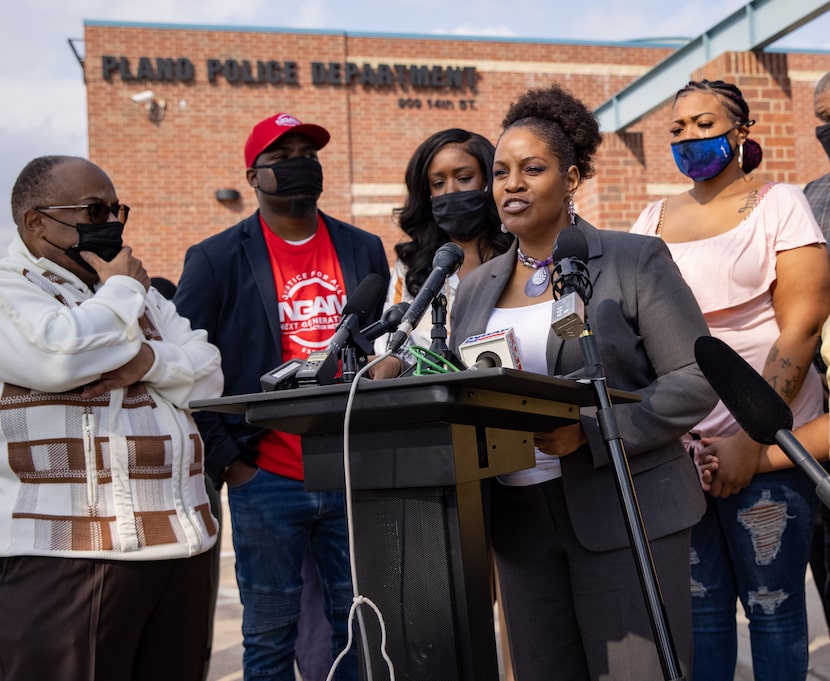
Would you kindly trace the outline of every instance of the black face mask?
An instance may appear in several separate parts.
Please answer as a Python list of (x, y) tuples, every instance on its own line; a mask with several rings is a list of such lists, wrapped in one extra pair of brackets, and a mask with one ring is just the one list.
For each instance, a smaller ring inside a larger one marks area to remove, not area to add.
[(816, 127), (816, 137), (821, 144), (830, 159), (830, 122)]
[[(122, 239), (124, 227), (124, 223), (120, 221), (112, 221), (101, 224), (85, 223), (71, 224), (55, 218), (51, 218), (57, 222), (76, 230), (79, 236), (77, 245), (64, 249), (64, 253), (91, 273), (97, 274), (96, 270), (80, 256), (81, 251), (93, 252), (107, 262), (111, 261), (120, 251), (123, 247)], [(47, 242), (57, 248), (64, 248), (48, 240), (44, 238)]]
[(432, 215), (439, 228), (452, 238), (462, 242), (471, 240), (483, 232), (486, 228), (487, 213), (486, 209), (491, 197), (488, 191), (481, 190), (471, 190), (440, 195), (432, 198)]
[(79, 233), (78, 245), (69, 248), (64, 251), (67, 255), (90, 272), (96, 274), (96, 270), (80, 256), (80, 251), (87, 251), (93, 252), (104, 260), (109, 262), (120, 252), (123, 247), (122, 237), (125, 224), (119, 221), (112, 221), (101, 225), (82, 223), (73, 226)]
[(271, 169), (276, 179), (276, 190), (272, 192), (264, 190), (260, 187), (259, 192), (271, 196), (289, 197), (298, 196), (319, 196), (323, 190), (323, 178), (322, 167), (318, 161), (305, 157), (295, 157), (272, 164), (253, 166), (257, 169)]

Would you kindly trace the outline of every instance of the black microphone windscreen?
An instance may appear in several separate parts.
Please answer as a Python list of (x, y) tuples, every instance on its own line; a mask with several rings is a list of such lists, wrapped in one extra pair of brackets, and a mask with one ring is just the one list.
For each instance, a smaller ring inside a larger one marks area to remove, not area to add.
[(368, 326), (361, 329), (360, 333), (365, 337), (367, 341), (373, 341), (385, 334), (397, 328), (400, 323), (403, 316), (410, 306), (410, 303), (402, 301), (386, 309), (382, 314), (381, 319)]
[(433, 268), (440, 267), (446, 269), (450, 274), (456, 271), (463, 261), (464, 257), (464, 250), (457, 244), (451, 241), (444, 244), (438, 248), (434, 255), (432, 263)]
[(552, 256), (555, 262), (567, 258), (572, 258), (587, 263), (589, 252), (587, 241), (585, 236), (576, 226), (567, 226), (559, 235), (556, 241)]
[(387, 330), (396, 328), (399, 324), (404, 315), (410, 306), (410, 302), (402, 301), (392, 306), (385, 311), (382, 316), (382, 320), (388, 328)]
[(342, 313), (343, 318), (350, 314), (356, 314), (361, 324), (365, 323), (384, 298), (386, 293), (386, 287), (382, 276), (376, 273), (369, 273), (359, 284), (352, 294), (348, 297)]
[(710, 384), (737, 422), (753, 440), (766, 444), (774, 444), (776, 433), (781, 430), (791, 430), (793, 423), (792, 412), (786, 403), (767, 381), (728, 345), (716, 337), (702, 336), (695, 341), (694, 353), (699, 367)]

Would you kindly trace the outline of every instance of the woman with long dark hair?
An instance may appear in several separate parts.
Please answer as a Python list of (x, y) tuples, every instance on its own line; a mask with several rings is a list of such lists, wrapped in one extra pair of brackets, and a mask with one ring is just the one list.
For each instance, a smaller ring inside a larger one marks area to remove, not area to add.
[[(481, 135), (458, 128), (451, 128), (434, 133), (418, 146), (408, 163), (405, 175), (407, 196), (403, 206), (395, 211), (400, 227), (409, 239), (395, 245), (397, 260), (393, 269), (386, 303), (386, 307), (402, 302), (411, 302), (429, 276), (435, 251), (450, 240), (464, 249), (464, 260), (459, 270), (449, 277), (444, 292), (450, 309), (459, 280), (480, 264), (505, 251), (514, 238), (503, 231), (492, 197), (491, 186), (494, 148), (491, 142)], [(410, 363), (407, 347), (413, 345), (430, 346), (431, 316), (427, 313), (413, 332), (408, 343), (397, 356), (402, 364)], [(374, 378), (397, 375), (402, 367), (394, 359), (385, 370), (375, 367)], [(386, 338), (381, 338), (375, 345), (379, 353), (385, 349)]]

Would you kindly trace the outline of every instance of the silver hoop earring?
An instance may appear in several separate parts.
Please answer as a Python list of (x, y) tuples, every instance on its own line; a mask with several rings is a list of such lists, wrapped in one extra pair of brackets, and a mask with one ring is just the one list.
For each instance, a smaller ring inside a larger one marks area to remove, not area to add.
[(567, 213), (568, 211), (569, 220), (571, 225), (575, 225), (575, 207), (572, 194), (570, 195), (568, 200)]
[(738, 160), (737, 162), (740, 169), (741, 167), (741, 170), (743, 165), (744, 149), (744, 144), (745, 143), (741, 142), (738, 147)]
[(500, 227), (502, 233), (508, 233), (508, 230), (504, 224), (502, 223)]

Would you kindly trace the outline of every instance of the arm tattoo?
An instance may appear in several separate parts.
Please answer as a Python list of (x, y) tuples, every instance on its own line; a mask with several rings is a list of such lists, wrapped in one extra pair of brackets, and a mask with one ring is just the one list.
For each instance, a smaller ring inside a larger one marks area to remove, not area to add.
[(775, 344), (771, 349), (767, 358), (766, 367), (776, 366), (777, 372), (767, 378), (768, 383), (788, 402), (792, 400), (796, 395), (802, 383), (803, 368), (799, 366), (794, 366), (792, 358), (780, 356), (780, 350)]
[(783, 376), (775, 375), (768, 377), (767, 382), (787, 401), (791, 401), (797, 395), (801, 382), (802, 369), (796, 366), (796, 371), (794, 375), (788, 376)]
[(800, 367), (796, 367), (796, 374), (785, 380), (784, 384), (781, 391), (782, 396), (788, 401), (793, 399), (798, 392), (801, 380), (802, 371)]

